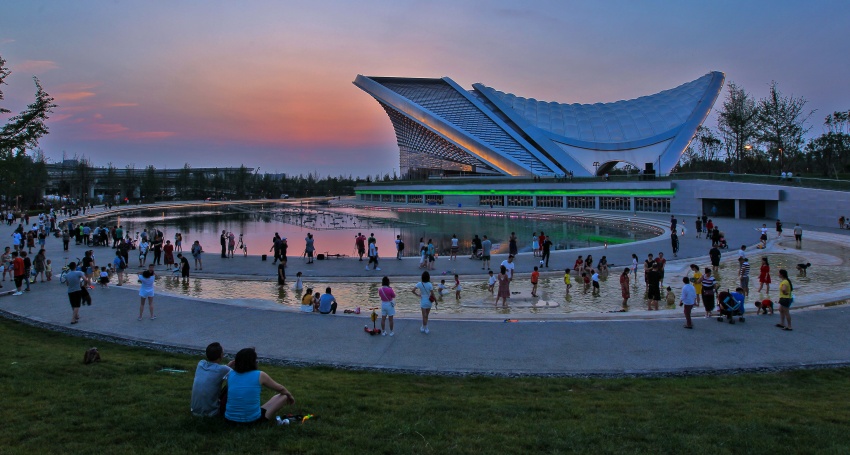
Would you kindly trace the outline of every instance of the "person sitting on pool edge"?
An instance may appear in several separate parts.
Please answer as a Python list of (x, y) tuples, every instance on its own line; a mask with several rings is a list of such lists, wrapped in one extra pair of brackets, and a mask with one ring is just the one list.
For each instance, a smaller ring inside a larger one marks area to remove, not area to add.
[[(235, 358), (233, 369), (227, 376), (228, 386), (228, 396), (224, 419), (231, 423), (249, 424), (274, 421), (275, 414), (288, 404), (295, 404), (295, 399), (286, 387), (276, 382), (266, 373), (258, 370), (257, 355), (254, 348), (244, 348), (238, 352)], [(261, 390), (264, 387), (279, 392), (261, 406)]]
[(206, 358), (199, 361), (196, 370), (192, 389), (191, 402), (191, 411), (193, 415), (203, 417), (224, 416), (227, 400), (227, 386), (221, 387), (224, 381), (236, 362), (232, 361), (225, 366), (220, 364), (223, 357), (223, 349), (220, 343), (214, 342), (206, 347)]
[(330, 287), (327, 287), (325, 294), (320, 297), (319, 308), (319, 313), (324, 314), (335, 314), (337, 309), (338, 304), (334, 296), (332, 295)]

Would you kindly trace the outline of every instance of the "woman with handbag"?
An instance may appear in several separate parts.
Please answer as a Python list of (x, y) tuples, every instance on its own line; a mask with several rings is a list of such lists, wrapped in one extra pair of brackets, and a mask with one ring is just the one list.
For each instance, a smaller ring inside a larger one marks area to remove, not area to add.
[(412, 293), (420, 297), (420, 305), (422, 316), (422, 325), (420, 328), (420, 332), (427, 334), (431, 332), (427, 326), (429, 314), (433, 304), (437, 301), (433, 291), (433, 286), (430, 280), (430, 275), (428, 271), (423, 271), (421, 278), (421, 282), (417, 283), (412, 291)]

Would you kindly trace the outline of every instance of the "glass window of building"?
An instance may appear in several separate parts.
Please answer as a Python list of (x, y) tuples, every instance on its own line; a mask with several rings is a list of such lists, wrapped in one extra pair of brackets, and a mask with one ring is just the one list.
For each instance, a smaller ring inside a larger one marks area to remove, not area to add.
[(589, 196), (567, 196), (567, 207), (571, 209), (595, 209), (595, 197)]
[(630, 210), (630, 198), (626, 197), (600, 197), (600, 210), (613, 210), (626, 211)]
[(393, 195), (392, 197), (392, 201), (395, 203), (405, 203), (405, 196), (403, 195)]
[(479, 206), (504, 206), (504, 197), (502, 196), (484, 195), (486, 196), (479, 196)]
[(670, 198), (660, 198), (638, 197), (635, 200), (635, 210), (642, 212), (653, 212), (670, 213)]
[(412, 203), (421, 204), (423, 203), (423, 196), (421, 195), (408, 195), (408, 203), (414, 204)]
[(508, 206), (521, 207), (529, 207), (533, 206), (533, 196), (508, 196)]
[(559, 196), (537, 196), (537, 207), (558, 208), (563, 208), (563, 197)]
[(442, 205), (444, 202), (444, 196), (440, 195), (429, 195), (425, 196), (425, 203), (431, 205)]

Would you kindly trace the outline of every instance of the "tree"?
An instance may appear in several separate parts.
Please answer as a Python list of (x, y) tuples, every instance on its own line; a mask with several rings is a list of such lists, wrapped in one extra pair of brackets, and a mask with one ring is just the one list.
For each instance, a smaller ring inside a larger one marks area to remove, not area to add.
[(746, 151), (751, 150), (747, 148), (755, 137), (757, 132), (758, 109), (754, 100), (745, 91), (742, 87), (737, 86), (734, 82), (730, 82), (726, 99), (723, 104), (718, 121), (718, 128), (722, 135), (727, 148), (733, 158), (736, 172), (741, 173), (741, 160)]
[(691, 142), (686, 150), (678, 167), (678, 171), (683, 172), (718, 172), (726, 170), (728, 167), (726, 163), (722, 158), (723, 143), (720, 139), (716, 137), (710, 128), (703, 126), (699, 126), (694, 138)]
[(768, 154), (772, 161), (777, 161), (779, 172), (783, 171), (787, 163), (801, 157), (801, 149), (804, 143), (804, 135), (809, 131), (810, 127), (806, 127), (806, 123), (814, 111), (805, 112), (806, 99), (790, 96), (786, 97), (779, 91), (777, 83), (773, 80), (767, 97), (759, 101), (757, 112), (757, 126), (756, 137), (761, 143), (766, 145)]
[(147, 201), (153, 202), (160, 193), (160, 182), (155, 169), (154, 165), (147, 165), (143, 178), (141, 182), (141, 197)]
[(806, 147), (813, 168), (817, 168), (825, 176), (834, 173), (838, 179), (838, 173), (850, 171), (850, 135), (848, 131), (850, 127), (850, 111), (845, 112), (835, 112), (825, 118), (824, 124), (826, 132), (808, 143)]
[[(36, 88), (35, 101), (17, 115), (9, 118), (7, 122), (0, 127), (0, 191), (6, 198), (7, 205), (19, 195), (18, 186), (31, 181), (21, 182), (20, 176), (34, 177), (28, 171), (36, 169), (39, 163), (43, 164), (43, 158), (34, 159), (26, 154), (26, 150), (36, 148), (40, 138), (48, 133), (46, 122), (56, 105), (53, 98), (44, 91), (38, 78), (33, 77)], [(11, 73), (6, 66), (6, 60), (0, 56), (0, 86), (5, 85), (5, 80)], [(37, 192), (21, 194), (25, 206), (35, 201), (34, 196), (26, 196)], [(12, 112), (0, 105), (0, 116)], [(5, 98), (0, 89), (0, 102)], [(40, 193), (41, 187), (36, 187)]]

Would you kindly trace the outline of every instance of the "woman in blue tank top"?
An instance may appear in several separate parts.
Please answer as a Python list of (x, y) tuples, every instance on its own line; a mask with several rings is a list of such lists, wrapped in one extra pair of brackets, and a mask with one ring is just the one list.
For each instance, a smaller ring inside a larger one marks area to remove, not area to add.
[[(282, 385), (276, 382), (265, 373), (257, 369), (257, 355), (254, 348), (246, 348), (239, 351), (236, 356), (233, 369), (227, 376), (228, 388), (227, 406), (225, 413), (225, 420), (236, 423), (255, 423), (273, 420), (276, 413), (286, 404), (294, 404), (295, 400), (291, 393)], [(261, 385), (277, 392), (271, 399), (261, 406), (260, 403)]]

